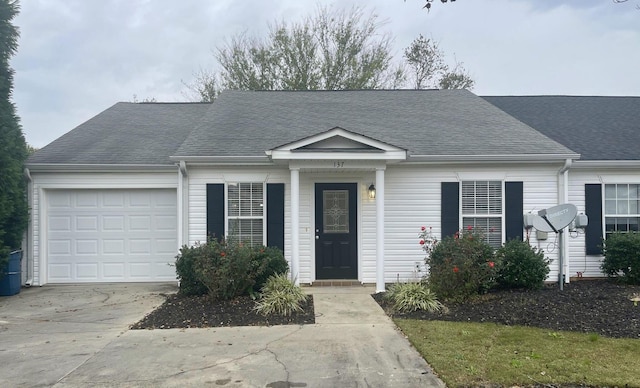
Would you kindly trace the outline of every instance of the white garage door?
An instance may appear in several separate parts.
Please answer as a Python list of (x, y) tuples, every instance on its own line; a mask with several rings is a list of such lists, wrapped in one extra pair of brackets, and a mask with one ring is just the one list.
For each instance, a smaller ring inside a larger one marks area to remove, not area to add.
[(128, 282), (176, 280), (175, 268), (167, 264), (174, 262), (177, 251), (177, 199), (175, 190), (142, 189), (138, 190), (47, 190), (46, 195), (46, 246), (48, 282), (53, 283), (86, 282)]

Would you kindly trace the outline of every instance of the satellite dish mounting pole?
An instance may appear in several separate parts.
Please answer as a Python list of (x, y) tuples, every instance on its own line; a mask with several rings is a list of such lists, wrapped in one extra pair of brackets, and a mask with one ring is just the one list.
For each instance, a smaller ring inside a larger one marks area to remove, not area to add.
[(563, 264), (564, 258), (564, 250), (563, 231), (564, 227), (559, 229), (558, 229), (551, 223), (547, 217), (547, 210), (543, 209), (538, 212), (538, 214), (551, 228), (558, 236), (559, 249), (558, 253), (559, 259), (559, 286), (561, 291), (563, 290), (564, 278), (564, 262)]

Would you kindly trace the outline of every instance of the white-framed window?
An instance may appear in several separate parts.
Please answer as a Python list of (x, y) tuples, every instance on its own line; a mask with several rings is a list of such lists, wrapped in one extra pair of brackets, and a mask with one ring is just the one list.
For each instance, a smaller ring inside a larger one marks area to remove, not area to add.
[(227, 237), (246, 244), (257, 245), (265, 244), (265, 229), (264, 225), (265, 221), (264, 212), (265, 195), (264, 184), (261, 182), (257, 183), (253, 182), (238, 182), (236, 183), (227, 183)]
[(639, 230), (640, 216), (640, 184), (606, 184), (604, 190), (604, 200), (605, 234), (608, 235), (614, 232), (627, 232)]
[(462, 226), (465, 231), (470, 227), (481, 231), (484, 235), (488, 244), (497, 249), (502, 245), (503, 239), (502, 227), (503, 223), (503, 181), (462, 181), (461, 186), (461, 204)]

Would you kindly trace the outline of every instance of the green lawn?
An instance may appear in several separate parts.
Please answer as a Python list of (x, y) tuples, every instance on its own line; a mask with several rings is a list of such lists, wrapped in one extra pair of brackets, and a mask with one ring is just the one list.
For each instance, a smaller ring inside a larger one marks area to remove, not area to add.
[(583, 384), (591, 386), (623, 386), (640, 387), (640, 339), (616, 339), (600, 337), (596, 334), (584, 334), (569, 332), (554, 332), (544, 329), (507, 326), (490, 323), (468, 323), (396, 319), (396, 323), (444, 382), (451, 387), (487, 384), (518, 385), (547, 384)]

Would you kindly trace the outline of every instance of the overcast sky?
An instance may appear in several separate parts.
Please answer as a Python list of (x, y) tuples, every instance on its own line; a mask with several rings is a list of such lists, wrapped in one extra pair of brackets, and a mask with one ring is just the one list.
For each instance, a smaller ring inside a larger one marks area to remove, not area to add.
[(615, 5), (612, 0), (466, 0), (443, 4), (436, 0), (429, 15), (421, 8), (425, 0), (343, 0), (339, 1), (265, 0), (21, 0), (21, 13), (14, 21), (20, 29), (19, 51), (12, 61), (15, 74), (14, 98), (28, 144), (38, 147), (43, 146), (119, 101), (152, 98), (162, 101), (187, 101), (185, 82), (191, 82), (196, 71), (216, 65), (212, 52), (224, 43), (224, 39), (245, 31), (252, 35), (265, 34), (268, 23), (280, 20), (295, 21), (315, 11), (317, 4), (348, 8), (355, 4), (377, 13), (387, 22), (382, 28), (394, 37), (394, 56), (400, 58), (404, 47), (420, 34), (439, 42), (450, 63), (460, 60), (476, 82), (474, 92), (479, 95), (528, 95), (551, 94), (576, 95), (625, 95), (640, 96), (640, 19), (639, 0)]

